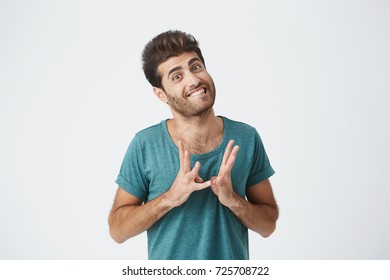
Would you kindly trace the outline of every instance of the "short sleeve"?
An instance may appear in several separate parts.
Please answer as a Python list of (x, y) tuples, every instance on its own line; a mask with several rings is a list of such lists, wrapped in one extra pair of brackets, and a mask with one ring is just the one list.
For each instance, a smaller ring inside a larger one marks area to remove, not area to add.
[(148, 187), (149, 183), (143, 172), (142, 156), (142, 152), (137, 135), (131, 142), (127, 150), (121, 166), (119, 174), (115, 182), (123, 189), (129, 193), (144, 201), (146, 200), (148, 193)]
[(254, 150), (252, 165), (249, 176), (247, 182), (247, 186), (252, 186), (272, 176), (275, 172), (271, 165), (267, 155), (262, 141), (257, 131), (255, 131), (254, 147), (253, 152)]

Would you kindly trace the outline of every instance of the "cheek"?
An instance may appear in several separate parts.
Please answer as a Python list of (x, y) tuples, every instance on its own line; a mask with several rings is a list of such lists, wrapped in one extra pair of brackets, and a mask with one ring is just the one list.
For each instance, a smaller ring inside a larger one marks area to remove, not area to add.
[(178, 83), (173, 85), (171, 85), (168, 90), (167, 88), (168, 93), (169, 93), (173, 96), (182, 96), (183, 92), (185, 92), (185, 87), (182, 83)]
[(204, 80), (211, 84), (213, 84), (213, 80), (210, 74), (207, 73), (209, 72), (205, 72), (205, 73), (202, 78)]

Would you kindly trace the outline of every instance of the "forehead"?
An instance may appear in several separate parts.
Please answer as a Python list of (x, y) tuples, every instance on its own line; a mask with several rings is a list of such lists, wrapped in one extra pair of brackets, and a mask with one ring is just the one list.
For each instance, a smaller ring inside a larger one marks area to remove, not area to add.
[(164, 62), (159, 65), (157, 69), (158, 72), (162, 77), (167, 76), (170, 71), (175, 68), (179, 67), (184, 68), (188, 67), (188, 64), (192, 59), (197, 58), (201, 61), (196, 52), (186, 52), (178, 56), (174, 56), (170, 58)]

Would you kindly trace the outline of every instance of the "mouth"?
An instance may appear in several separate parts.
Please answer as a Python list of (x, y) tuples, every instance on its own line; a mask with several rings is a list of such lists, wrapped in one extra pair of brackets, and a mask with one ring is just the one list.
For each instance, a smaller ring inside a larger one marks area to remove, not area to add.
[(187, 97), (194, 97), (202, 95), (205, 95), (207, 91), (205, 87), (204, 89), (203, 87), (199, 89), (190, 93)]

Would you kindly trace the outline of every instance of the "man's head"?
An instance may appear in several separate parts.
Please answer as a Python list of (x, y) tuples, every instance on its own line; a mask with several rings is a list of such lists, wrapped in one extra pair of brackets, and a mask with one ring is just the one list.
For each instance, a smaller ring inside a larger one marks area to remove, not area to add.
[(195, 52), (205, 66), (205, 62), (197, 42), (195, 38), (189, 34), (179, 31), (168, 31), (158, 35), (149, 42), (144, 49), (142, 56), (143, 68), (145, 75), (147, 79), (153, 87), (162, 88), (161, 74), (157, 71), (160, 64), (166, 61), (171, 57), (178, 56), (186, 52)]
[(143, 53), (144, 71), (147, 78), (152, 85), (154, 93), (162, 102), (167, 103), (175, 117), (181, 117), (186, 119), (203, 118), (211, 114), (215, 99), (216, 90), (212, 78), (207, 71), (204, 64), (204, 59), (197, 42), (194, 37), (183, 32), (177, 31), (168, 31), (157, 36), (148, 43)]

